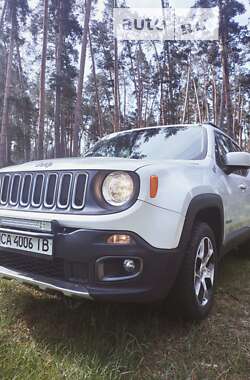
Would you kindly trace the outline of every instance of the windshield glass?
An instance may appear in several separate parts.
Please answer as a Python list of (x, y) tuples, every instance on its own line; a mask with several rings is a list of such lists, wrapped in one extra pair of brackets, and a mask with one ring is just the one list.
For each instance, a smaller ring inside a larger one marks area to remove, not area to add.
[(110, 135), (104, 138), (94, 145), (86, 155), (86, 157), (113, 157), (137, 159), (160, 159), (199, 160), (205, 158), (206, 151), (205, 148), (204, 128), (196, 126), (192, 127), (186, 127), (168, 127), (150, 128), (142, 130), (136, 130), (123, 132), (115, 135)]

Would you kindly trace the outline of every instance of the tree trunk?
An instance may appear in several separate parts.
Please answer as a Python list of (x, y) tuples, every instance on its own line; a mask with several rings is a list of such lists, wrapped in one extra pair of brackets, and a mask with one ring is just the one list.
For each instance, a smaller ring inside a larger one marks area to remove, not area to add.
[(190, 77), (190, 73), (191, 69), (189, 64), (188, 68), (187, 79), (185, 95), (184, 107), (183, 112), (182, 123), (185, 123), (187, 111), (188, 100), (189, 94), (189, 87)]
[(64, 0), (58, 0), (57, 15), (57, 25), (56, 48), (56, 85), (55, 108), (55, 116), (54, 114), (55, 122), (55, 157), (62, 157), (61, 144), (61, 103), (62, 83), (61, 85), (62, 77), (62, 62), (63, 42), (64, 38), (63, 25), (63, 6)]
[(91, 40), (90, 29), (89, 31), (89, 39), (90, 51), (92, 63), (92, 69), (94, 81), (95, 92), (97, 108), (98, 122), (98, 136), (100, 137), (102, 136), (104, 131), (103, 121), (102, 108), (101, 110), (100, 98), (99, 94), (97, 78), (96, 73), (96, 69), (94, 53)]
[[(23, 72), (21, 56), (20, 51), (19, 43), (18, 39), (16, 39), (15, 44), (17, 56), (18, 71), (20, 87), (20, 91), (22, 100), (26, 99), (25, 98), (25, 85)], [(25, 124), (23, 126), (24, 150), (23, 155), (25, 161), (30, 161), (31, 147), (31, 131), (29, 126)], [(21, 124), (21, 119), (20, 122)]]
[(142, 51), (140, 41), (138, 42), (139, 46), (139, 50), (138, 50), (136, 55), (137, 61), (137, 71), (138, 91), (138, 102), (137, 117), (137, 121), (138, 125), (137, 126), (138, 128), (142, 128), (143, 126), (142, 114), (143, 108), (144, 88), (142, 80), (141, 63), (141, 59)]
[(123, 128), (126, 129), (127, 113), (127, 87), (125, 71), (123, 68), (123, 90), (124, 88), (123, 95), (123, 108), (124, 106), (123, 111)]
[(212, 70), (212, 79), (213, 97), (213, 120), (215, 124), (216, 125), (217, 125), (218, 119), (218, 112), (217, 97), (217, 93), (216, 82), (214, 68)]
[(242, 120), (242, 116), (244, 105), (244, 99), (242, 96), (241, 99), (239, 109), (239, 121), (238, 119), (239, 127), (239, 144), (241, 148), (243, 144), (242, 145), (243, 131)]
[(79, 78), (78, 80), (77, 95), (75, 109), (75, 116), (73, 132), (73, 155), (75, 156), (79, 155), (80, 152), (79, 135), (81, 115), (81, 107), (82, 99), (83, 83), (85, 70), (86, 56), (88, 36), (89, 24), (91, 9), (92, 0), (86, 0), (85, 11), (84, 23), (84, 27), (82, 39), (81, 53), (80, 64)]
[(47, 44), (48, 32), (48, 0), (44, 0), (44, 8), (43, 29), (43, 33), (42, 56), (41, 60), (40, 79), (40, 83), (39, 102), (39, 106), (38, 129), (38, 159), (44, 159), (44, 130), (45, 108), (45, 98), (46, 96), (45, 91), (46, 69)]
[(23, 72), (21, 60), (20, 50), (19, 46), (19, 42), (17, 40), (16, 43), (16, 48), (18, 64), (18, 71), (20, 86), (22, 94), (23, 96), (24, 92), (24, 87)]
[(233, 128), (234, 136), (239, 142), (240, 136), (240, 116), (241, 112), (242, 96), (242, 92), (241, 85), (239, 85), (238, 95), (238, 99), (235, 105), (235, 110), (233, 120)]
[(169, 105), (170, 117), (170, 121), (169, 119), (170, 124), (174, 124), (175, 122), (175, 112), (174, 107), (173, 84), (173, 65), (170, 51), (169, 46), (169, 42), (167, 41), (165, 41), (165, 47), (167, 54), (168, 69), (169, 83), (169, 101), (170, 99)]
[(120, 116), (119, 97), (119, 74), (118, 55), (118, 45), (117, 40), (118, 39), (114, 38), (114, 124), (113, 128), (114, 132), (118, 132), (120, 129)]
[(148, 111), (149, 95), (149, 90), (148, 88), (146, 95), (145, 107), (144, 114), (144, 126), (147, 127), (147, 123)]
[(220, 103), (220, 107), (218, 119), (218, 128), (223, 129), (224, 119), (224, 112), (225, 102), (224, 89), (224, 85), (223, 81), (221, 86)]
[(226, 129), (228, 134), (233, 138), (233, 117), (232, 108), (231, 89), (229, 77), (230, 73), (230, 69), (228, 51), (228, 39), (229, 41), (228, 32), (228, 24), (229, 20), (223, 9), (224, 4), (222, 0), (219, 0), (220, 20), (220, 38), (221, 54), (221, 58), (223, 77), (223, 86), (224, 98), (226, 109)]
[[(118, 51), (118, 42), (116, 37), (114, 37), (114, 120), (113, 131), (117, 133), (120, 129), (120, 108), (119, 89), (119, 72)], [(113, 0), (113, 8), (117, 7), (117, 1)]]
[(148, 117), (151, 118), (153, 111), (154, 105), (157, 98), (157, 90), (155, 94), (153, 97), (149, 111)]
[(208, 121), (209, 119), (209, 109), (208, 94), (209, 78), (209, 74), (208, 74), (206, 69), (204, 69), (204, 77), (203, 84), (204, 82), (203, 93), (203, 115), (202, 120), (204, 121)]
[(66, 112), (63, 112), (61, 115), (60, 132), (60, 153), (61, 157), (65, 157), (66, 155)]
[(0, 140), (0, 166), (6, 165), (8, 160), (8, 107), (9, 99), (11, 91), (11, 86), (12, 66), (14, 46), (15, 37), (16, 29), (15, 21), (16, 21), (15, 15), (15, 11), (13, 8), (11, 11), (11, 33), (10, 38), (9, 51), (7, 63), (7, 69), (5, 85), (4, 98), (3, 107), (2, 122)]
[(164, 125), (164, 102), (163, 83), (163, 70), (161, 65), (159, 56), (155, 42), (156, 41), (152, 41), (153, 46), (154, 48), (156, 60), (158, 68), (159, 77), (160, 95), (160, 124), (163, 125)]
[(1, 31), (2, 30), (5, 16), (6, 13), (8, 0), (5, 0), (3, 7), (1, 16), (0, 21), (0, 33)]
[[(128, 54), (130, 61), (131, 68), (132, 74), (132, 80), (134, 85), (135, 97), (136, 97), (137, 111), (139, 108), (139, 93), (136, 76), (136, 73), (133, 61), (132, 52), (130, 42), (131, 41), (127, 41), (126, 44), (128, 50)], [(138, 122), (137, 123), (138, 125)]]
[[(167, 74), (166, 71), (166, 61), (167, 59), (168, 73), (168, 89), (165, 91), (169, 93), (168, 105), (163, 99), (163, 107), (164, 109), (163, 114), (164, 124), (171, 123), (169, 124), (174, 124), (175, 122), (174, 96), (173, 93), (173, 67), (172, 58), (170, 50), (170, 46), (168, 41), (164, 41), (163, 45), (164, 61), (164, 72), (163, 76)], [(163, 15), (165, 15), (164, 10), (165, 9), (170, 7), (169, 0), (161, 0), (161, 5), (163, 13)]]
[(232, 107), (231, 92), (231, 88), (229, 78), (229, 68), (228, 53), (227, 48), (222, 38), (222, 49), (221, 53), (222, 57), (223, 80), (224, 86), (224, 92), (225, 98), (226, 112), (227, 132), (231, 137), (234, 137), (233, 128), (233, 118)]
[(196, 103), (198, 114), (198, 119), (199, 123), (202, 123), (201, 110), (200, 111), (199, 99), (198, 94), (197, 87), (195, 79), (193, 79), (193, 83), (195, 94)]

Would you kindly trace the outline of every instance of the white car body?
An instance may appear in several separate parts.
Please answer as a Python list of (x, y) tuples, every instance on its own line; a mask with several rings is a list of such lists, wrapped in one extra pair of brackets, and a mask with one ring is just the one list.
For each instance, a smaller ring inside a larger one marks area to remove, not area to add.
[[(64, 229), (96, 231), (105, 231), (133, 233), (145, 242), (155, 253), (151, 254), (157, 260), (160, 255), (168, 255), (168, 250), (171, 257), (179, 250), (184, 250), (184, 241), (189, 240), (193, 220), (197, 215), (206, 220), (206, 209), (214, 213), (212, 217), (209, 213), (207, 220), (215, 219), (215, 232), (218, 244), (221, 251), (235, 244), (238, 236), (244, 236), (249, 233), (250, 223), (250, 178), (233, 173), (229, 175), (216, 163), (215, 146), (215, 133), (222, 133), (210, 124), (205, 124), (196, 128), (203, 128), (206, 134), (207, 151), (204, 159), (198, 160), (160, 160), (87, 157), (74, 159), (61, 159), (38, 161), (23, 164), (1, 169), (0, 173), (22, 173), (55, 171), (87, 170), (123, 171), (135, 172), (139, 177), (139, 193), (135, 202), (128, 208), (117, 212), (105, 214), (63, 213), (32, 210), (20, 210), (20, 208), (0, 206), (0, 220), (16, 220), (57, 221)], [(13, 278), (23, 282), (40, 286), (41, 288), (58, 290), (68, 295), (79, 295), (85, 297), (95, 298), (95, 292), (89, 291), (88, 286), (84, 291), (79, 288), (75, 289), (44, 279), (38, 279), (25, 273), (19, 275), (3, 266), (0, 270), (4, 278)], [(159, 181), (157, 197), (150, 197), (149, 182), (151, 176), (157, 176)], [(161, 291), (157, 290), (160, 298), (169, 291), (177, 275), (181, 260), (179, 259), (168, 286)], [(121, 294), (117, 291), (117, 297), (125, 295), (126, 291)], [(148, 298), (155, 298), (156, 289), (153, 296)], [(139, 298), (143, 298), (138, 290)]]

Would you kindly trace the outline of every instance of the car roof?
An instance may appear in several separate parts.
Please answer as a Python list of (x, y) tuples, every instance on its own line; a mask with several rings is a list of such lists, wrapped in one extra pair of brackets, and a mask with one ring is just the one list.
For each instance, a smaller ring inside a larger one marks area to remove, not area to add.
[(161, 125), (153, 126), (141, 128), (126, 129), (121, 131), (112, 133), (105, 136), (104, 137), (104, 138), (108, 137), (108, 138), (117, 136), (124, 133), (136, 131), (144, 131), (161, 128), (161, 129), (173, 127), (177, 128), (190, 127), (205, 127), (208, 125), (204, 124), (194, 124), (196, 123), (190, 124), (186, 124), (182, 123), (184, 124), (179, 124)]

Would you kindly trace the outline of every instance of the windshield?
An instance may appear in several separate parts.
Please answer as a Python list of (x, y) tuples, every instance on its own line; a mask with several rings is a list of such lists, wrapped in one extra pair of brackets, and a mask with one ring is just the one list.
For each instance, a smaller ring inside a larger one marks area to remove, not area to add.
[(204, 133), (205, 129), (198, 126), (190, 127), (186, 127), (168, 127), (150, 128), (142, 130), (136, 130), (123, 132), (115, 135), (110, 135), (104, 138), (94, 145), (86, 155), (86, 157), (112, 157), (138, 159), (165, 159), (188, 160), (199, 160), (205, 158), (206, 153)]

